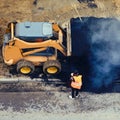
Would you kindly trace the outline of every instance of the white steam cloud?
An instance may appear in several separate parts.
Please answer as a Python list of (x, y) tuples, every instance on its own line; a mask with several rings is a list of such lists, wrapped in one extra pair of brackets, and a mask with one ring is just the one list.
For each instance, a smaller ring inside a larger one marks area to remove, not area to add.
[(91, 70), (92, 70), (91, 74), (91, 78), (90, 78), (93, 84), (96, 88), (99, 88), (103, 86), (107, 86), (114, 80), (117, 75), (116, 70), (115, 72), (115, 67), (116, 67), (120, 66), (120, 31), (120, 21), (119, 21), (116, 19), (104, 19), (106, 20), (101, 20), (97, 22), (93, 25), (90, 25), (90, 31), (92, 31), (91, 36), (91, 54), (91, 58), (90, 60), (92, 65), (90, 66), (92, 67)]

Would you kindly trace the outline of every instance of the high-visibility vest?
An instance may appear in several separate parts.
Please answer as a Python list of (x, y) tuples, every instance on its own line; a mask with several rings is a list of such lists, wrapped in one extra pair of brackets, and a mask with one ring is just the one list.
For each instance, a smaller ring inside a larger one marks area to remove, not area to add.
[(82, 83), (82, 75), (77, 75), (79, 76), (73, 76), (74, 81), (71, 82), (71, 87), (77, 89), (81, 89)]

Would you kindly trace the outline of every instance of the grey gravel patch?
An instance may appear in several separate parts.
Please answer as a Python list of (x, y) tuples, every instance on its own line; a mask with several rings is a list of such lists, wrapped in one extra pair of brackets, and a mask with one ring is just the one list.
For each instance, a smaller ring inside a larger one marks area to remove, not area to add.
[(48, 91), (44, 91), (46, 92), (21, 92), (15, 93), (11, 92), (7, 93), (0, 93), (0, 115), (2, 119), (0, 120), (9, 120), (9, 118), (12, 120), (20, 120), (23, 116), (25, 120), (38, 120), (36, 119), (45, 120), (53, 120), (51, 119), (58, 120), (71, 120), (75, 119), (75, 120), (79, 119), (90, 120), (103, 120), (103, 119), (107, 120), (111, 119), (115, 120), (119, 120), (120, 116), (119, 114), (120, 112), (120, 94), (115, 93), (103, 94), (94, 94), (85, 92), (81, 92), (79, 98), (72, 100), (68, 98), (69, 92), (58, 92), (52, 91), (54, 92)]
[(109, 94), (93, 94), (84, 92), (80, 93), (80, 95), (78, 99), (72, 100), (68, 98), (69, 93), (59, 92), (53, 92), (48, 91), (44, 92), (31, 92), (33, 93), (28, 92), (24, 93), (6, 93), (0, 94), (0, 96), (2, 96), (0, 100), (0, 110), (6, 110), (10, 108), (14, 111), (23, 112), (34, 110), (35, 111), (42, 111), (46, 113), (68, 113), (85, 112), (96, 111), (100, 110), (111, 109), (115, 111), (116, 112), (120, 112), (120, 94), (115, 93)]

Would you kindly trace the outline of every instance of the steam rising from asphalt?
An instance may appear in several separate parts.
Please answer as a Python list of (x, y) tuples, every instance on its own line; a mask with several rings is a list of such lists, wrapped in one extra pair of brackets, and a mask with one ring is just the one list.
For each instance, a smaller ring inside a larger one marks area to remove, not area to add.
[(93, 88), (98, 89), (103, 87), (109, 87), (109, 86), (115, 79), (119, 77), (120, 61), (120, 21), (114, 18), (102, 18), (88, 17), (84, 17), (80, 19), (82, 19), (82, 23), (79, 19), (80, 18), (75, 19), (71, 19), (71, 24), (72, 28), (70, 29), (74, 32), (70, 32), (72, 33), (72, 53), (73, 57), (76, 56), (77, 56), (81, 59), (76, 59), (72, 61), (74, 61), (76, 60), (76, 68), (79, 66), (80, 71), (82, 71), (81, 73), (84, 75), (86, 83), (88, 87), (88, 89), (92, 87)]
[(117, 73), (115, 69), (116, 67), (120, 66), (120, 30), (120, 21), (119, 21), (115, 19), (105, 19), (100, 21), (99, 21), (94, 24), (90, 25), (90, 31), (92, 31), (91, 36), (91, 45), (90, 49), (91, 53), (90, 61), (91, 67), (91, 73), (90, 80), (92, 81), (92, 85), (96, 88), (99, 88), (103, 86), (105, 87), (109, 85), (112, 81), (113, 80), (114, 80), (117, 75)]

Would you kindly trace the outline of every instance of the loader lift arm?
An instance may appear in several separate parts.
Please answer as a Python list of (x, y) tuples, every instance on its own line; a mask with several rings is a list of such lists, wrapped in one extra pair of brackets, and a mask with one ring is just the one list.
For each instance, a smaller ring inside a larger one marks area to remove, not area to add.
[[(16, 39), (11, 41), (11, 45), (14, 44), (14, 46), (18, 47), (20, 49), (32, 48), (36, 48), (36, 50), (34, 50), (34, 52), (31, 51), (29, 54), (41, 51), (45, 50), (47, 47), (52, 47), (58, 50), (64, 54), (66, 56), (67, 55), (67, 51), (65, 47), (58, 41), (60, 40), (54, 41), (56, 40), (48, 40), (43, 42), (29, 43), (24, 41), (18, 40), (20, 39)], [(23, 53), (24, 56), (26, 53)]]

